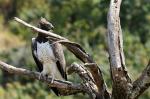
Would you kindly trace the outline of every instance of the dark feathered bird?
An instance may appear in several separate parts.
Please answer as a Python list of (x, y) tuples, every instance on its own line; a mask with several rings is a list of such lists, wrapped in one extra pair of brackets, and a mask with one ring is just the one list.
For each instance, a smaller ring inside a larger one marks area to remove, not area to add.
[[(38, 33), (38, 36), (36, 38), (32, 38), (32, 54), (35, 61), (39, 70), (40, 71), (42, 76), (51, 77), (54, 79), (67, 80), (66, 71), (66, 66), (65, 59), (62, 46), (61, 44), (57, 43), (52, 44), (53, 42), (48, 40), (47, 36), (43, 34)], [(39, 21), (38, 27), (44, 30), (48, 31), (54, 28), (53, 25), (44, 18), (40, 18), (42, 19)], [(59, 89), (57, 88), (51, 87), (51, 88), (57, 96), (58, 94), (59, 96)]]

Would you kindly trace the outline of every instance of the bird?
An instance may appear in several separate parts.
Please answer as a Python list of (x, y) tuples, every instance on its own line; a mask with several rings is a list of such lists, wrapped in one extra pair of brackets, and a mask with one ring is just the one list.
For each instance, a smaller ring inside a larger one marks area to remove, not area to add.
[[(67, 80), (66, 69), (66, 63), (62, 46), (61, 44), (57, 42), (53, 42), (52, 40), (49, 40), (47, 35), (40, 33), (39, 32), (36, 38), (32, 38), (32, 42), (31, 47), (32, 51), (32, 55), (37, 66), (40, 72), (40, 76), (39, 78), (40, 80), (41, 76), (45, 76), (47, 78), (52, 77), (52, 82), (50, 83), (53, 83), (54, 79), (65, 80)], [(41, 30), (49, 31), (53, 29), (54, 27), (51, 23), (44, 18), (41, 18), (38, 24), (38, 28), (43, 29)], [(59, 89), (55, 87), (51, 87), (51, 88), (56, 95), (59, 96), (60, 94)]]

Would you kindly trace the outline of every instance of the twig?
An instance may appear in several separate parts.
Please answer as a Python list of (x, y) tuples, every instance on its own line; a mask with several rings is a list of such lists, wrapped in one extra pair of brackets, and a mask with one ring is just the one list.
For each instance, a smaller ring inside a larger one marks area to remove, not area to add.
[[(68, 95), (82, 92), (85, 93), (86, 91), (86, 90), (82, 84), (73, 84), (72, 82), (66, 81), (56, 80), (56, 78), (52, 84), (51, 82), (52, 78), (48, 78), (48, 79), (44, 77), (41, 77), (40, 81), (47, 83), (48, 85), (52, 87), (56, 87), (60, 89), (65, 89), (65, 91), (60, 92), (62, 96), (63, 95)], [(7, 72), (19, 75), (25, 76), (39, 80), (40, 73), (38, 72), (36, 72), (20, 68), (17, 68), (11, 65), (7, 64), (4, 62), (0, 61), (0, 68), (3, 70), (7, 71)]]
[(150, 87), (150, 59), (149, 62), (147, 66), (142, 73), (138, 79), (133, 82), (133, 86), (130, 99), (137, 99), (144, 91)]

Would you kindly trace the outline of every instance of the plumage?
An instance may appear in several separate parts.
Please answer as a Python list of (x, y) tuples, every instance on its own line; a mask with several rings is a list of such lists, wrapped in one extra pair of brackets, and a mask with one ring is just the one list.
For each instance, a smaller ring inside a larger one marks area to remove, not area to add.
[[(50, 77), (62, 80), (67, 80), (66, 71), (65, 65), (66, 66), (63, 50), (63, 49), (61, 44), (57, 43), (52, 44), (53, 42), (48, 40), (46, 37), (48, 36), (38, 33), (38, 36), (36, 38), (32, 38), (32, 54), (35, 61), (39, 70), (43, 76), (49, 76), (47, 77), (52, 76)], [(49, 31), (47, 30), (51, 29), (52, 25), (53, 24), (51, 24), (44, 19), (41, 19), (39, 25), (40, 28)], [(52, 90), (56, 93), (54, 94), (59, 95), (59, 89), (53, 87)]]

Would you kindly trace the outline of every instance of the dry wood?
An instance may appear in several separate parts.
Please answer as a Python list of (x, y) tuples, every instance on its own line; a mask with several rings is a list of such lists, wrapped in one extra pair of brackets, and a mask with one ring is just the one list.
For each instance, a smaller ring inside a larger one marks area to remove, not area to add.
[[(48, 78), (48, 79), (44, 77), (41, 77), (40, 80), (41, 81), (46, 83), (52, 87), (57, 87), (66, 91), (59, 92), (62, 94), (60, 95), (65, 95), (63, 96), (82, 92), (84, 93), (87, 92), (86, 88), (83, 88), (85, 87), (81, 84), (73, 84), (72, 82), (66, 81), (56, 80), (56, 78), (52, 84), (51, 82), (52, 78)], [(20, 76), (23, 75), (21, 76), (26, 76), (31, 78), (39, 80), (40, 73), (38, 72), (36, 72), (20, 68), (17, 68), (11, 65), (7, 64), (4, 62), (0, 61), (0, 67), (1, 69), (6, 71), (10, 73), (16, 74)]]
[[(76, 63), (75, 63), (71, 64), (71, 66), (67, 69), (70, 71), (72, 71), (72, 74), (74, 72), (78, 74), (83, 81), (83, 83), (86, 87), (88, 91), (89, 89), (88, 93), (91, 98), (91, 99), (95, 99), (96, 98), (96, 94), (98, 94), (98, 90), (97, 86), (96, 86), (94, 81), (89, 71), (84, 67)], [(101, 98), (100, 96), (99, 98)]]
[(111, 75), (113, 82), (113, 86), (112, 97), (115, 99), (127, 99), (130, 92), (131, 84), (131, 80), (128, 75), (125, 64), (125, 61), (123, 49), (123, 45), (122, 32), (120, 22), (119, 14), (120, 10), (121, 0), (111, 0), (110, 5), (110, 6), (107, 19), (108, 24), (107, 27), (108, 28), (107, 37), (109, 53), (109, 59), (110, 63)]

